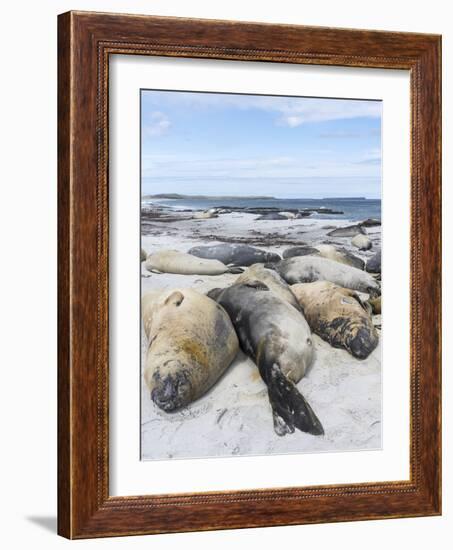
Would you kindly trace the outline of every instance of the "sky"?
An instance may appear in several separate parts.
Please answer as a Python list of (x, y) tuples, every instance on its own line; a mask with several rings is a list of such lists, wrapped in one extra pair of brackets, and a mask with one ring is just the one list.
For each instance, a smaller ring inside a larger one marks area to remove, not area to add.
[(361, 196), (380, 199), (381, 175), (381, 130), (382, 102), (359, 100), (165, 91), (141, 90), (142, 194), (173, 193), (215, 195), (257, 195), (306, 198)]

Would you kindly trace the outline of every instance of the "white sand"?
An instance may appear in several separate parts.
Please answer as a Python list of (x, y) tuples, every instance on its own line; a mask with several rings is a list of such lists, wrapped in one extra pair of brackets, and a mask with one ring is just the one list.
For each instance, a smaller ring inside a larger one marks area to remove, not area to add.
[[(307, 375), (297, 385), (323, 424), (325, 436), (313, 436), (299, 431), (282, 437), (276, 435), (273, 428), (272, 416), (266, 388), (254, 363), (241, 352), (225, 374), (207, 394), (188, 407), (170, 414), (161, 411), (151, 400), (146, 387), (142, 382), (142, 459), (154, 459), (331, 451), (377, 449), (381, 447), (381, 345), (364, 361), (357, 360), (344, 350), (335, 349), (314, 334), (315, 359)], [(350, 244), (351, 238), (328, 238), (326, 227), (351, 225), (348, 220), (323, 220), (306, 218), (297, 220), (257, 221), (254, 214), (230, 213), (213, 219), (170, 222), (151, 221), (153, 233), (142, 236), (142, 247), (149, 253), (162, 249), (173, 249), (186, 251), (193, 246), (222, 242), (214, 238), (240, 240), (281, 254), (285, 248), (301, 243), (314, 244), (329, 242), (343, 246), (364, 259), (373, 255), (380, 242), (380, 227), (366, 228), (374, 246), (371, 251), (359, 252)], [(156, 274), (147, 272), (142, 265), (142, 295), (151, 289), (184, 288), (191, 287), (202, 292), (232, 284), (238, 275), (227, 274), (215, 276)], [(142, 365), (148, 342), (142, 334)], [(380, 315), (373, 320), (380, 325)]]

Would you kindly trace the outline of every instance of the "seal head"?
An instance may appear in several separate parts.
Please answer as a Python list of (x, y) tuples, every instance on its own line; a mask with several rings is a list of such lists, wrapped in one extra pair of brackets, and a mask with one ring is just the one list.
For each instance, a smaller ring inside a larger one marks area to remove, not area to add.
[(183, 365), (176, 361), (171, 361), (166, 365), (169, 372), (162, 375), (162, 371), (165, 367), (156, 371), (153, 375), (153, 388), (151, 391), (151, 398), (156, 405), (165, 412), (171, 412), (189, 404), (192, 400), (192, 391), (190, 378)]

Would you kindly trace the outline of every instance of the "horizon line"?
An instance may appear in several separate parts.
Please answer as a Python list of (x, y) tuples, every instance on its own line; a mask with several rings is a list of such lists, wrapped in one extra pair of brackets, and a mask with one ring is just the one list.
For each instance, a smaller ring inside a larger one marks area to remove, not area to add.
[(232, 199), (230, 198), (249, 199), (292, 200), (344, 200), (342, 199), (351, 200), (353, 199), (358, 200), (382, 200), (381, 197), (372, 197), (352, 195), (351, 196), (343, 195), (317, 197), (309, 196), (304, 197), (264, 195), (215, 195), (197, 194), (175, 193), (156, 193), (154, 194), (146, 193), (141, 196), (143, 197), (169, 199), (190, 198), (201, 198)]

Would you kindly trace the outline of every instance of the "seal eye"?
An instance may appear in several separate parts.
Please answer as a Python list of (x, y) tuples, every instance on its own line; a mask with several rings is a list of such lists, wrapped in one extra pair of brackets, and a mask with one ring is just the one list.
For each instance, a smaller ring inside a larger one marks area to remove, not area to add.
[(307, 338), (306, 341), (307, 345), (310, 346), (312, 345), (312, 340), (309, 338)]

